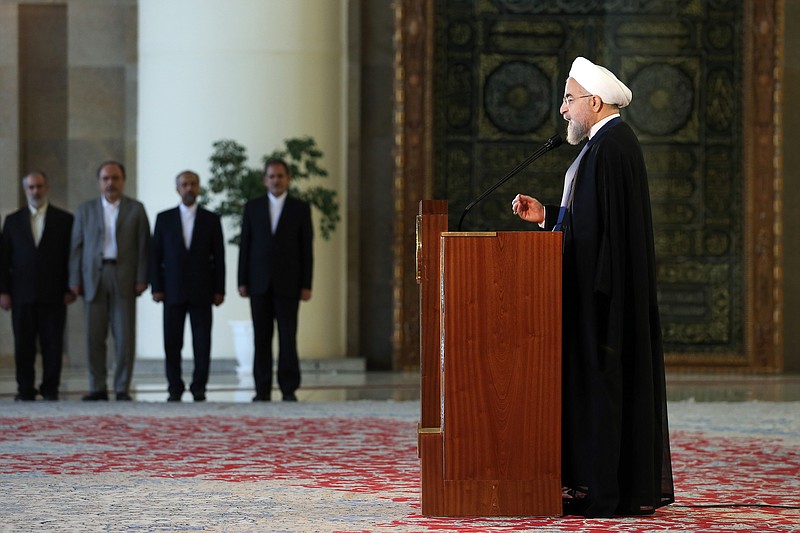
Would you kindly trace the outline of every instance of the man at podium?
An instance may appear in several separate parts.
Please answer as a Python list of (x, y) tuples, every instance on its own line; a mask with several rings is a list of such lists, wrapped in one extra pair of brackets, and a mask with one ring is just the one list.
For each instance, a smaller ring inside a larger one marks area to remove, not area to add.
[(656, 294), (655, 256), (647, 174), (641, 147), (632, 129), (621, 119), (620, 110), (632, 100), (631, 90), (607, 69), (579, 56), (574, 60), (566, 84), (560, 113), (568, 122), (567, 141), (575, 146), (588, 138), (582, 150), (567, 171), (560, 205), (544, 205), (529, 195), (517, 195), (512, 202), (513, 212), (523, 219), (563, 233), (563, 360), (562, 475), (565, 513), (597, 517), (650, 514), (675, 500), (669, 447), (662, 340)]

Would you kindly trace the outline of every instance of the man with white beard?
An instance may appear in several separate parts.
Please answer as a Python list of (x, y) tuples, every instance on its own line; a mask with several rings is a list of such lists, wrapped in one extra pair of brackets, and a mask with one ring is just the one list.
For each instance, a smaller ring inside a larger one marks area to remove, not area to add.
[[(0, 309), (11, 310), (15, 354), (16, 376), (18, 386), (17, 401), (33, 401), (39, 393), (47, 401), (58, 401), (63, 352), (66, 306), (77, 299), (68, 286), (69, 241), (74, 215), (51, 204), (48, 199), (49, 184), (45, 172), (35, 171), (22, 178), (22, 186), (26, 199), (26, 205), (6, 218), (3, 233), (3, 248), (0, 263)], [(35, 362), (37, 351), (37, 344), (42, 356), (42, 379), (38, 389), (35, 385)]]
[(561, 204), (546, 206), (530, 196), (519, 194), (512, 201), (512, 211), (520, 218), (563, 233), (562, 358), (562, 476), (564, 513), (595, 517), (648, 514), (674, 501), (667, 418), (663, 350), (656, 288), (656, 266), (647, 173), (641, 147), (632, 129), (621, 119), (620, 110), (631, 102), (632, 93), (612, 72), (580, 56), (574, 60), (566, 84), (560, 113), (568, 121), (567, 141), (574, 146), (589, 138), (579, 155), (566, 172)]

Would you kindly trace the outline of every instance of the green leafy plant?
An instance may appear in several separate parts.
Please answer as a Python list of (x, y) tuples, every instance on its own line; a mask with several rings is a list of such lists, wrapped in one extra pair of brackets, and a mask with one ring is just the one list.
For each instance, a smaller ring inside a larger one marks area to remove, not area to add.
[(327, 170), (320, 166), (319, 162), (323, 154), (312, 137), (284, 139), (284, 147), (264, 156), (261, 168), (251, 168), (247, 166), (247, 156), (245, 147), (229, 138), (213, 142), (213, 152), (210, 158), (211, 166), (211, 177), (206, 188), (202, 190), (200, 203), (217, 213), (224, 219), (230, 219), (237, 233), (228, 241), (233, 244), (238, 244), (240, 239), (242, 214), (247, 201), (265, 195), (267, 190), (263, 182), (263, 163), (272, 158), (282, 158), (287, 162), (292, 178), (289, 193), (305, 201), (320, 213), (319, 230), (323, 239), (328, 240), (340, 221), (339, 208), (335, 190), (316, 185), (298, 187), (296, 183), (315, 178), (324, 178), (328, 176)]

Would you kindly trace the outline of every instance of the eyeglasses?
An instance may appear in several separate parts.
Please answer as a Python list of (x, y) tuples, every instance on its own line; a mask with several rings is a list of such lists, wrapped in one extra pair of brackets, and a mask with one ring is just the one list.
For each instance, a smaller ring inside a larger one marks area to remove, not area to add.
[(564, 96), (563, 99), (563, 103), (568, 106), (570, 106), (575, 100), (594, 96), (595, 95), (589, 94), (585, 95), (577, 96), (568, 95)]

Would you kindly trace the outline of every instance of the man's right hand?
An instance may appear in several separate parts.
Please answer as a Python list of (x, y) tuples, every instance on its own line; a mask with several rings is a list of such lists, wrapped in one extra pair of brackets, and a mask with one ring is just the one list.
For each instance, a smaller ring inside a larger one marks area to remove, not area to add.
[(249, 297), (249, 291), (248, 286), (244, 285), (242, 285), (238, 287), (238, 291), (241, 297)]
[(0, 308), (1, 308), (6, 311), (10, 310), (12, 305), (11, 295), (7, 293), (2, 293), (4, 294), (0, 294)]
[(165, 298), (165, 293), (163, 292), (153, 292), (152, 295), (154, 301), (157, 302), (163, 302)]
[(543, 223), (545, 214), (543, 205), (537, 200), (529, 196), (518, 194), (512, 202), (512, 212), (517, 215), (523, 220), (534, 223)]

